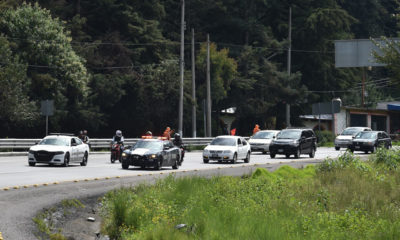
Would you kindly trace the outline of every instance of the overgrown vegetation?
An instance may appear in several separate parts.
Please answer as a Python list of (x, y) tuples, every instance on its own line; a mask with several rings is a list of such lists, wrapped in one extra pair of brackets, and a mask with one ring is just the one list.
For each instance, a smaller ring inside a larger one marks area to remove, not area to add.
[[(179, 179), (171, 176), (150, 186), (142, 185), (135, 188), (125, 188), (108, 193), (105, 197), (103, 212), (105, 217), (102, 230), (113, 239), (400, 239), (400, 187), (399, 152), (381, 149), (365, 163), (351, 153), (346, 153), (336, 160), (328, 159), (319, 165), (296, 169), (285, 165), (274, 172), (259, 168), (251, 175), (240, 178), (234, 177), (214, 177), (210, 179), (197, 177)], [(187, 226), (176, 230), (175, 226), (183, 223)]]

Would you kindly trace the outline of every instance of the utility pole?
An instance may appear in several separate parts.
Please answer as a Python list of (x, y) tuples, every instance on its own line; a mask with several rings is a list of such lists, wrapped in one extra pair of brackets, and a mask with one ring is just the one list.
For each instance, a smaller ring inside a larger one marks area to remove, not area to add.
[(196, 97), (195, 78), (195, 44), (194, 33), (194, 29), (192, 28), (192, 70), (192, 99), (193, 103), (192, 108), (192, 132), (193, 130), (192, 137), (195, 138), (196, 138)]
[(180, 89), (179, 110), (179, 128), (178, 130), (180, 135), (183, 137), (183, 94), (184, 74), (184, 34), (185, 16), (184, 18), (185, 12), (185, 0), (181, 0), (181, 38), (180, 59)]
[(365, 105), (365, 99), (364, 101), (365, 93), (365, 80), (366, 76), (365, 71), (365, 67), (362, 67), (362, 75), (363, 73), (362, 82), (362, 107), (366, 106)]
[(209, 34), (207, 34), (207, 74), (206, 78), (207, 84), (207, 137), (211, 137), (211, 99), (210, 80), (210, 47)]
[[(292, 15), (291, 6), (289, 9), (289, 26), (288, 41), (289, 41), (287, 66), (288, 79), (290, 79), (291, 71), (291, 27)], [(290, 121), (290, 104), (288, 103), (286, 103), (286, 126), (289, 127), (291, 126)], [(289, 86), (290, 88), (290, 84), (289, 82)]]

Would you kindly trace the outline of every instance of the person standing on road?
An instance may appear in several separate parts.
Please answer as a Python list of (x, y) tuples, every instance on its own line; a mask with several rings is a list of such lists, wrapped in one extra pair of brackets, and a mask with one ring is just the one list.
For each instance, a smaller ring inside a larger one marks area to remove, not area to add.
[(90, 149), (90, 145), (91, 146), (89, 137), (87, 135), (87, 130), (83, 130), (83, 140), (82, 138), (83, 143), (87, 144), (89, 147)]
[(258, 124), (255, 124), (255, 126), (253, 130), (253, 135), (255, 135), (259, 130), (260, 132), (259, 125)]
[(171, 127), (167, 127), (164, 132), (163, 135), (163, 137), (167, 138), (169, 141), (171, 139), (171, 135), (173, 132), (174, 131), (169, 128)]

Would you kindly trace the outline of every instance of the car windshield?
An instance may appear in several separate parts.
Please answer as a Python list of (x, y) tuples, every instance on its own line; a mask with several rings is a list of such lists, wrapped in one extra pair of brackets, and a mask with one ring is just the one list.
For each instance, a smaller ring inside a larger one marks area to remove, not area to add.
[(342, 135), (351, 136), (356, 134), (361, 131), (363, 130), (359, 128), (348, 128), (344, 130), (341, 134)]
[(160, 152), (163, 148), (163, 143), (160, 141), (148, 141), (140, 140), (142, 141), (138, 141), (132, 148), (133, 149), (143, 148), (153, 150), (160, 150)]
[(45, 138), (39, 142), (39, 145), (47, 145), (64, 146), (69, 146), (69, 140), (65, 138)]
[(357, 139), (376, 139), (377, 133), (375, 132), (371, 132), (365, 131), (367, 132), (362, 132), (358, 133), (355, 137)]
[(301, 134), (301, 131), (294, 130), (296, 131), (290, 130), (285, 130), (281, 131), (277, 136), (277, 139), (299, 139)]
[(236, 140), (237, 139), (231, 138), (216, 138), (209, 144), (211, 145), (228, 146), (235, 146)]
[(272, 132), (257, 132), (253, 137), (252, 135), (252, 139), (271, 139), (274, 135), (274, 133)]

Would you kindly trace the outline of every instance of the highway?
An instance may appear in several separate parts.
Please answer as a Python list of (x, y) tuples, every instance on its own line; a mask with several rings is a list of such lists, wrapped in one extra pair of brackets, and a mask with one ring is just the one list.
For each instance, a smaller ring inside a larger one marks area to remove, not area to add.
[(141, 182), (151, 183), (172, 173), (178, 177), (187, 176), (206, 176), (225, 175), (238, 176), (251, 173), (255, 168), (260, 167), (266, 168), (272, 171), (284, 164), (299, 167), (320, 162), (327, 157), (335, 158), (344, 151), (336, 151), (332, 148), (319, 148), (314, 159), (310, 159), (307, 155), (303, 155), (298, 159), (285, 159), (283, 155), (272, 159), (267, 155), (263, 155), (256, 153), (252, 155), (250, 163), (246, 164), (241, 161), (234, 165), (229, 163), (221, 164), (217, 163), (203, 164), (201, 152), (193, 152), (187, 153), (182, 168), (173, 171), (170, 167), (157, 171), (150, 169), (143, 170), (132, 167), (124, 171), (119, 163), (110, 164), (109, 154), (92, 154), (89, 158), (88, 166), (84, 167), (79, 165), (67, 167), (52, 167), (40, 164), (34, 167), (29, 167), (26, 156), (0, 157), (0, 231), (5, 239), (24, 240), (36, 239), (34, 234), (35, 228), (32, 218), (39, 212), (49, 208), (65, 199), (80, 199), (101, 196), (108, 191), (124, 186), (134, 186)]
[[(87, 167), (83, 167), (78, 164), (67, 167), (55, 166), (49, 166), (45, 164), (38, 164), (34, 167), (29, 167), (27, 157), (23, 156), (13, 157), (0, 157), (0, 189), (4, 188), (23, 187), (31, 186), (35, 184), (41, 184), (89, 179), (122, 176), (133, 176), (149, 174), (154, 174), (155, 170), (149, 169), (143, 170), (132, 166), (127, 170), (123, 170), (119, 161), (113, 164), (110, 162), (108, 153), (96, 154), (90, 154)], [(233, 165), (229, 163), (223, 163), (211, 162), (205, 165), (202, 161), (202, 153), (200, 152), (187, 152), (183, 163), (179, 170), (174, 170), (170, 167), (163, 167), (161, 172), (168, 173), (177, 171), (181, 171), (197, 169), (206, 169), (230, 167)], [(302, 161), (310, 159), (307, 155), (303, 155), (298, 159), (293, 158), (287, 159), (282, 155), (277, 155), (275, 159), (271, 159), (268, 155), (263, 155), (259, 153), (253, 153), (249, 164), (255, 164), (278, 163), (280, 162), (287, 163), (294, 161)], [(336, 151), (332, 148), (318, 148), (314, 159), (322, 160), (327, 157), (336, 158), (342, 151)], [(243, 161), (239, 160), (236, 166), (242, 165), (246, 165)]]

